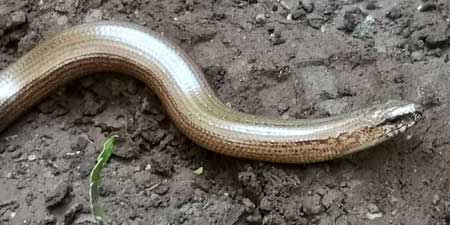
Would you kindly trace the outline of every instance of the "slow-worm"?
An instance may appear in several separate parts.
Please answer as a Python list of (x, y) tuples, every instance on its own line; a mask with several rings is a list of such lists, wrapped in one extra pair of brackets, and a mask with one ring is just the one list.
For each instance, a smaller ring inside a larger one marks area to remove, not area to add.
[(75, 26), (60, 33), (39, 44), (0, 73), (0, 132), (28, 109), (68, 81), (100, 71), (107, 71), (130, 75), (140, 80), (150, 87), (160, 99), (167, 113), (181, 131), (194, 142), (207, 149), (226, 155), (243, 158), (284, 163), (305, 163), (322, 161), (332, 159), (365, 149), (395, 136), (415, 124), (421, 113), (421, 106), (407, 101), (392, 100), (340, 115), (316, 119), (278, 119), (242, 113), (234, 110), (221, 102), (209, 85), (199, 67), (178, 47), (159, 35), (137, 25), (118, 22), (100, 22)]

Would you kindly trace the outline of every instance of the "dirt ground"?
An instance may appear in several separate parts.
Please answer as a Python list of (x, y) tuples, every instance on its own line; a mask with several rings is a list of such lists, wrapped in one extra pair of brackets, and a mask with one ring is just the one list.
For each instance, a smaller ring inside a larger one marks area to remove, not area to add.
[[(131, 21), (162, 33), (182, 47), (200, 66), (221, 99), (237, 110), (255, 114), (278, 116), (285, 118), (311, 118), (338, 114), (390, 99), (406, 99), (425, 105), (425, 118), (404, 135), (370, 150), (330, 162), (306, 165), (282, 165), (230, 158), (215, 154), (198, 147), (182, 135), (162, 110), (159, 102), (152, 92), (141, 83), (129, 77), (116, 74), (97, 74), (68, 84), (29, 111), (0, 135), (0, 224), (94, 224), (89, 210), (88, 177), (105, 138), (117, 133), (121, 139), (118, 149), (104, 173), (103, 185), (101, 190), (102, 202), (114, 224), (225, 224), (262, 224), (266, 225), (321, 224), (351, 225), (370, 224), (438, 225), (450, 224), (450, 125), (449, 105), (450, 93), (450, 2), (446, 0), (363, 1), (359, 0), (140, 0), (0, 0), (0, 68), (4, 68), (45, 38), (65, 28), (85, 22), (103, 20)], [(193, 171), (200, 167), (204, 167), (204, 174), (196, 175)]]

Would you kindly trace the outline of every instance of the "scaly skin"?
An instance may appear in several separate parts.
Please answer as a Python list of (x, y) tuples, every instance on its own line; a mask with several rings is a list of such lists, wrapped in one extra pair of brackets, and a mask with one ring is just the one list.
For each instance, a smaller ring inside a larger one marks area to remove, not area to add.
[(169, 115), (182, 132), (196, 143), (205, 148), (229, 156), (283, 163), (307, 163), (328, 160), (367, 148), (390, 138), (402, 132), (414, 124), (421, 112), (420, 106), (404, 101), (391, 101), (337, 116), (319, 119), (303, 120), (284, 120), (241, 113), (229, 108), (218, 99), (208, 84), (201, 70), (182, 50), (160, 36), (137, 25), (114, 22), (101, 22), (76, 26), (61, 33), (40, 44), (13, 64), (0, 72), (0, 132), (24, 112), (67, 81), (99, 71), (110, 71), (133, 76), (142, 81), (151, 88), (159, 97)]

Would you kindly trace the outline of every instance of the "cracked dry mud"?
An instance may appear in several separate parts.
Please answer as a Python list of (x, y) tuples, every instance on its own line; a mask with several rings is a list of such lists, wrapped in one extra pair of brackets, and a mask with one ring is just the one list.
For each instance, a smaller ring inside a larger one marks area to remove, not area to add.
[[(259, 224), (270, 225), (305, 224), (311, 225), (402, 224), (449, 224), (450, 218), (450, 141), (449, 110), (450, 84), (449, 45), (450, 2), (443, 0), (378, 0), (302, 0), (169, 0), (163, 1), (141, 0), (62, 0), (54, 1), (32, 0), (0, 0), (0, 68), (4, 68), (45, 38), (72, 25), (99, 20), (130, 21), (160, 32), (181, 46), (204, 71), (210, 83), (221, 99), (236, 110), (261, 115), (280, 116), (284, 118), (308, 118), (335, 115), (391, 98), (410, 100), (425, 105), (425, 118), (406, 134), (370, 150), (330, 162), (307, 165), (283, 165), (236, 159), (214, 154), (198, 147), (182, 135), (162, 110), (154, 94), (141, 83), (127, 76), (99, 73), (66, 85), (34, 107), (0, 135), (0, 224), (93, 224), (89, 210), (88, 177), (105, 138), (116, 133), (121, 139), (117, 151), (105, 171), (101, 194), (102, 202), (114, 224)], [(205, 168), (201, 176), (192, 172), (199, 167)]]

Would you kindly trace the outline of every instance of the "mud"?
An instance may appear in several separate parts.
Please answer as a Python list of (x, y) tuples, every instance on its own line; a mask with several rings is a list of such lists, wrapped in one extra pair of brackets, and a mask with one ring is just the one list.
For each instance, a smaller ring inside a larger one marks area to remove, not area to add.
[[(0, 224), (93, 224), (89, 209), (88, 176), (105, 138), (115, 134), (121, 136), (119, 147), (105, 171), (101, 194), (103, 204), (114, 224), (255, 224), (273, 225), (304, 224), (312, 225), (389, 224), (450, 224), (450, 164), (449, 88), (450, 84), (449, 48), (450, 44), (450, 3), (445, 0), (364, 1), (360, 0), (226, 0), (222, 1), (200, 0), (133, 1), (127, 0), (66, 0), (50, 1), (0, 0), (0, 68), (4, 68), (45, 38), (68, 27), (85, 22), (104, 20), (131, 21), (161, 33), (181, 46), (203, 70), (220, 98), (236, 110), (261, 115), (280, 116), (284, 118), (310, 118), (334, 115), (390, 99), (405, 99), (425, 105), (424, 119), (404, 135), (370, 150), (330, 162), (307, 165), (283, 165), (236, 159), (215, 154), (198, 147), (182, 135), (163, 111), (156, 96), (141, 83), (127, 76), (100, 73), (68, 84), (30, 110), (0, 135)], [(204, 167), (204, 174), (196, 175), (193, 171), (200, 167)]]

